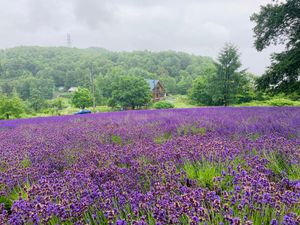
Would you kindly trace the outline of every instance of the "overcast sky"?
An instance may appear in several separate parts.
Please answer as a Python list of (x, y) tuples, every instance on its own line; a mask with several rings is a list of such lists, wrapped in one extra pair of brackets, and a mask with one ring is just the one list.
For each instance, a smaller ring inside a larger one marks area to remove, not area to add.
[(209, 56), (215, 58), (225, 42), (231, 42), (238, 46), (241, 52), (243, 67), (256, 74), (261, 74), (270, 63), (269, 58), (270, 53), (277, 50), (274, 46), (262, 52), (257, 52), (253, 46), (253, 34), (252, 29), (254, 25), (249, 19), (251, 14), (258, 11), (260, 6), (271, 2), (271, 0), (0, 0), (0, 48), (6, 48), (23, 45), (58, 46), (66, 46), (67, 33), (71, 34), (73, 47), (84, 48), (93, 46), (102, 47), (116, 51), (150, 50), (154, 51), (169, 50), (184, 51), (198, 55)]

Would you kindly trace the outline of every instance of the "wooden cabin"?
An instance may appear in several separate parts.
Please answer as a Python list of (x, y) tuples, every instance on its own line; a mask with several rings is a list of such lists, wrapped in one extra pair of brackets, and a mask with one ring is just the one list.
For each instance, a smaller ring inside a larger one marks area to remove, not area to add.
[(166, 92), (165, 88), (159, 80), (146, 80), (149, 85), (150, 88), (152, 92), (152, 100), (154, 101), (158, 101), (163, 100), (166, 96)]

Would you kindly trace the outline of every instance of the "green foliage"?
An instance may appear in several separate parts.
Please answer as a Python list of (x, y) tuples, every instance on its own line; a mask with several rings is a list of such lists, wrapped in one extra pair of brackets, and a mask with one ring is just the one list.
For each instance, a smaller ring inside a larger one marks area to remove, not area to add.
[(15, 85), (15, 87), (17, 92), (23, 100), (27, 100), (31, 98), (38, 92), (39, 98), (43, 99), (43, 100), (47, 99), (51, 99), (53, 96), (54, 88), (54, 84), (52, 79), (46, 78), (38, 78), (30, 75), (28, 76), (22, 77), (18, 79)]
[(300, 167), (298, 163), (292, 162), (291, 161), (287, 156), (280, 152), (272, 151), (273, 152), (268, 152), (264, 154), (264, 156), (268, 161), (267, 168), (271, 169), (275, 175), (279, 178), (284, 178), (282, 177), (286, 176), (291, 180), (300, 180)]
[(113, 83), (113, 87), (112, 96), (110, 100), (109, 105), (113, 107), (118, 105), (124, 108), (130, 108), (134, 109), (137, 107), (145, 106), (146, 105), (150, 102), (151, 98), (151, 92), (149, 87), (146, 81), (142, 78), (130, 76), (125, 76), (118, 79)]
[(198, 184), (202, 187), (212, 188), (213, 186), (214, 181), (213, 181), (215, 177), (217, 177), (221, 176), (221, 173), (223, 169), (224, 171), (224, 166), (220, 163), (212, 162), (205, 160), (206, 161), (201, 161), (195, 162), (193, 163), (188, 161), (184, 163), (183, 168), (186, 173), (188, 178), (193, 180), (197, 180)]
[(11, 212), (11, 207), (12, 209), (13, 202), (20, 199), (20, 197), (23, 199), (28, 199), (28, 195), (26, 190), (30, 187), (30, 184), (28, 183), (26, 183), (23, 188), (21, 186), (17, 186), (10, 191), (6, 196), (4, 195), (0, 195), (0, 204), (4, 204), (5, 209), (9, 212)]
[(172, 137), (172, 133), (168, 132), (164, 132), (166, 133), (163, 133), (163, 135), (155, 137), (154, 140), (155, 143), (158, 144), (162, 144), (171, 139)]
[(155, 103), (154, 103), (153, 107), (156, 109), (167, 109), (176, 107), (173, 105), (175, 104), (170, 103), (172, 102), (164, 101), (160, 101)]
[(192, 134), (196, 134), (205, 135), (206, 133), (206, 128), (205, 127), (201, 127), (199, 128), (195, 126), (193, 126), (189, 129), (191, 129)]
[(164, 76), (160, 77), (160, 75), (158, 78), (162, 83), (166, 89), (167, 93), (172, 94), (178, 94), (177, 88), (177, 84), (176, 84), (177, 82), (175, 78), (168, 76)]
[(91, 94), (89, 90), (85, 88), (78, 88), (78, 90), (76, 90), (72, 98), (72, 103), (75, 107), (83, 109), (87, 107), (92, 106), (93, 102), (92, 103), (92, 98)]
[(122, 143), (122, 137), (118, 135), (112, 135), (111, 138), (112, 143), (119, 144), (117, 145), (122, 145), (123, 141)]
[(253, 99), (257, 99), (257, 95), (260, 93), (256, 93), (256, 89), (255, 84), (257, 78), (252, 74), (248, 72), (242, 72), (240, 75), (239, 80), (239, 84), (237, 87), (237, 92), (234, 101), (235, 102), (239, 103), (252, 101)]
[(271, 99), (269, 102), (271, 106), (292, 106), (294, 105), (294, 101), (292, 101), (288, 99)]
[(192, 124), (193, 125), (188, 124), (177, 128), (177, 134), (180, 135), (187, 135), (191, 134), (196, 135), (194, 134), (205, 135), (206, 133), (206, 128), (204, 127), (197, 127), (196, 125)]
[[(109, 223), (105, 215), (102, 211), (99, 210), (95, 211), (90, 210), (85, 213), (84, 212), (83, 218), (84, 216), (84, 220), (87, 224), (96, 225), (101, 224), (106, 225), (110, 224)], [(52, 224), (54, 225), (58, 224), (56, 223), (57, 224)]]
[(20, 116), (24, 111), (24, 105), (21, 99), (17, 96), (15, 96), (11, 98), (8, 97), (3, 95), (2, 97), (0, 94), (0, 118), (4, 118), (9, 119), (11, 116), (15, 118), (19, 118)]
[[(156, 53), (147, 51), (123, 52), (111, 52), (100, 48), (78, 49), (74, 48), (36, 47), (18, 47), (4, 50), (0, 57), (1, 64), (0, 83), (5, 82), (4, 86), (0, 86), (4, 93), (9, 94), (17, 84), (21, 86), (26, 77), (36, 78), (37, 80), (46, 79), (52, 80), (55, 88), (62, 87), (66, 89), (73, 87), (84, 87), (88, 88), (90, 84), (88, 67), (93, 64), (93, 72), (96, 81), (100, 77), (110, 80), (115, 77), (120, 77), (128, 74), (148, 79), (159, 79), (166, 87), (169, 93), (177, 94), (177, 84), (181, 82), (180, 86), (183, 88), (179, 91), (185, 92), (186, 86), (184, 86), (189, 84), (185, 81), (186, 77), (194, 78), (205, 71), (214, 70), (215, 67), (212, 59), (208, 57), (203, 57), (191, 55), (186, 53), (169, 51)], [(17, 91), (23, 100), (28, 99), (28, 94), (23, 91), (24, 95)], [(16, 82), (11, 85), (11, 78), (16, 78)], [(26, 84), (24, 88), (20, 87), (21, 90), (31, 85)], [(185, 78), (182, 80), (183, 74)], [(99, 87), (98, 91), (102, 90)]]
[(300, 22), (299, 18), (300, 12), (300, 7), (299, 0), (288, 0), (286, 1), (273, 1), (273, 3), (262, 6), (259, 13), (255, 13), (251, 16), (251, 20), (255, 22), (254, 32), (255, 40), (254, 44), (257, 50), (261, 51), (271, 45), (284, 44), (286, 47), (284, 51), (280, 53), (273, 54), (271, 58), (272, 64), (264, 75), (258, 79), (257, 83), (260, 90), (267, 91), (274, 93), (291, 93), (296, 92), (300, 96), (300, 81), (298, 80), (300, 69), (300, 65), (299, 61), (300, 57), (300, 44), (299, 40), (300, 34)]
[[(174, 52), (170, 51), (155, 53), (147, 51), (128, 52), (112, 52), (99, 48), (82, 49), (70, 48), (38, 47), (18, 47), (4, 50), (0, 55), (1, 68), (0, 79), (0, 90), (10, 97), (15, 90), (21, 99), (28, 102), (29, 114), (43, 113), (50, 114), (60, 114), (60, 106), (54, 106), (49, 100), (57, 97), (57, 95), (67, 98), (71, 98), (70, 94), (58, 90), (67, 90), (71, 87), (83, 87), (89, 89), (91, 88), (89, 73), (90, 66), (92, 65), (94, 79), (96, 103), (100, 105), (107, 105), (118, 106), (122, 107), (113, 97), (114, 84), (123, 77), (129, 75), (146, 79), (157, 79), (161, 81), (169, 94), (186, 94), (194, 79), (199, 76), (205, 76), (212, 73), (216, 70), (213, 60), (208, 57), (201, 57), (179, 52)], [(185, 103), (177, 107), (187, 107)]]
[(224, 105), (226, 106), (234, 102), (235, 95), (237, 94), (241, 79), (241, 73), (237, 71), (241, 66), (240, 57), (237, 48), (231, 44), (226, 44), (219, 54), (218, 59), (217, 68), (217, 72), (215, 76), (210, 83), (211, 88), (210, 89), (212, 98), (215, 103), (219, 105)]
[(30, 104), (31, 108), (33, 108), (36, 112), (41, 110), (45, 105), (45, 101), (44, 100), (41, 96), (41, 91), (38, 89), (33, 89), (31, 92), (30, 100)]
[(56, 224), (65, 225), (72, 225), (75, 224), (69, 221), (68, 220), (63, 222), (61, 219), (56, 216), (54, 216), (49, 220), (48, 225), (58, 225)]
[(180, 219), (180, 224), (183, 225), (189, 225), (190, 224), (190, 220), (189, 217), (185, 214), (181, 216)]
[[(60, 97), (57, 97), (57, 98), (45, 101), (43, 105), (43, 107), (41, 111), (39, 112), (52, 115), (61, 115), (63, 114), (63, 110), (67, 108), (69, 104), (68, 101), (68, 99)], [(73, 112), (70, 113), (73, 113), (78, 110), (76, 109), (75, 108)]]
[[(4, 172), (8, 169), (9, 165), (7, 162), (1, 159), (0, 160), (0, 172)], [(1, 184), (0, 187), (0, 191), (2, 187), (2, 186)]]
[(4, 196), (0, 196), (0, 204), (3, 204), (4, 205), (4, 209), (8, 211), (11, 211), (11, 209), (13, 202), (12, 200)]
[(192, 87), (189, 91), (189, 97), (194, 103), (199, 104), (208, 105), (212, 105), (213, 103), (212, 97), (208, 92), (208, 81), (206, 77), (197, 77), (193, 82)]
[(253, 101), (245, 103), (239, 104), (239, 106), (300, 106), (300, 101), (293, 101), (289, 99), (280, 97), (275, 97), (266, 100), (258, 101)]
[(295, 101), (300, 101), (300, 94), (299, 96), (296, 92), (292, 92), (294, 93), (291, 93), (288, 95), (287, 96), (290, 100)]
[(115, 79), (114, 77), (104, 76), (105, 77), (99, 76), (101, 77), (97, 77), (95, 83), (95, 95), (97, 103), (98, 104), (106, 104), (108, 103), (108, 99), (112, 97), (112, 93), (113, 89), (112, 84), (113, 83)]
[(180, 71), (180, 74), (179, 72), (180, 79), (178, 83), (177, 84), (177, 93), (181, 94), (182, 95), (188, 94), (187, 93), (188, 91), (191, 87), (193, 79), (191, 75), (188, 72), (184, 71)]
[(176, 95), (170, 96), (170, 95), (166, 97), (166, 101), (171, 102), (174, 106), (176, 108), (190, 108), (195, 107), (195, 106), (188, 96), (184, 95)]
[(27, 167), (28, 169), (31, 165), (31, 161), (29, 157), (27, 155), (21, 162), (21, 166), (26, 169)]
[(217, 72), (204, 76), (200, 76), (196, 78), (193, 82), (192, 87), (189, 91), (189, 97), (194, 104), (203, 105), (227, 105), (239, 102), (244, 102), (252, 100), (255, 96), (254, 91), (254, 80), (253, 75), (249, 74), (244, 71), (237, 71), (241, 66), (240, 60), (240, 56), (236, 47), (231, 44), (226, 44), (219, 54), (218, 61), (216, 64)]
[(62, 110), (65, 106), (65, 103), (63, 98), (58, 97), (58, 98), (52, 100), (48, 102), (48, 104), (50, 108), (54, 108), (58, 110)]

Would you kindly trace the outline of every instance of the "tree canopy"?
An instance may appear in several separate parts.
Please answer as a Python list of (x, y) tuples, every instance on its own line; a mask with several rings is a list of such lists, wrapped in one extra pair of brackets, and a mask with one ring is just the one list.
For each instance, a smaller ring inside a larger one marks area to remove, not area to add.
[(216, 94), (213, 97), (215, 102), (219, 102), (221, 104), (226, 106), (230, 104), (233, 100), (234, 96), (237, 92), (238, 87), (240, 82), (240, 74), (238, 70), (241, 66), (240, 57), (237, 47), (231, 44), (226, 44), (219, 54), (218, 59), (218, 63), (216, 63), (217, 68), (217, 72), (214, 81), (215, 81), (214, 90)]
[(295, 92), (300, 93), (300, 40), (300, 0), (287, 0), (285, 1), (273, 1), (273, 3), (262, 6), (259, 13), (255, 13), (251, 16), (251, 20), (255, 22), (256, 24), (254, 28), (255, 46), (258, 51), (261, 51), (271, 45), (276, 45), (281, 44), (285, 45), (285, 50), (280, 53), (273, 54), (271, 58), (272, 63), (266, 72), (258, 81), (258, 88), (264, 91), (268, 91), (272, 93), (285, 93), (287, 94)]
[(190, 88), (189, 96), (192, 101), (198, 104), (209, 105), (213, 105), (212, 97), (209, 92), (208, 79), (205, 77), (197, 77), (193, 82), (191, 90)]
[(92, 98), (91, 94), (89, 90), (85, 88), (78, 88), (80, 89), (76, 90), (72, 98), (72, 103), (75, 107), (83, 109), (87, 107), (92, 106), (93, 102), (92, 103)]
[(241, 66), (240, 57), (237, 47), (231, 44), (226, 44), (224, 48), (220, 51), (216, 65), (217, 70), (213, 75), (205, 76), (200, 76), (194, 80), (191, 88), (189, 94), (191, 100), (198, 104), (209, 105), (224, 105), (226, 106), (230, 104), (237, 103), (241, 101), (247, 101), (251, 100), (251, 96), (253, 88), (250, 83), (250, 77), (243, 71), (239, 71)]
[(0, 118), (4, 118), (9, 119), (12, 115), (14, 118), (18, 118), (24, 111), (24, 106), (20, 98), (16, 96), (14, 96), (11, 98), (8, 97), (4, 95), (0, 95)]
[[(187, 89), (191, 86), (188, 82), (209, 71), (215, 70), (215, 66), (213, 60), (209, 57), (197, 56), (181, 52), (168, 51), (158, 52), (143, 51), (125, 52), (113, 52), (100, 48), (94, 48), (82, 49), (58, 47), (17, 47), (0, 51), (0, 90), (9, 96), (15, 87), (19, 95), (24, 100), (30, 99), (30, 89), (35, 88), (42, 88), (42, 99), (49, 99), (53, 94), (53, 90), (62, 87), (66, 90), (72, 87), (84, 87), (89, 89), (91, 85), (89, 73), (89, 67), (92, 63), (95, 81), (100, 80), (110, 84), (113, 80), (122, 76), (130, 75), (140, 77), (147, 79), (159, 79), (164, 83), (168, 93), (177, 94), (187, 94)], [(96, 88), (97, 94), (102, 95), (100, 88)], [(107, 92), (103, 94), (106, 96), (98, 96), (107, 99)]]
[(142, 78), (140, 78), (132, 76), (124, 76), (117, 80), (113, 83), (113, 87), (112, 96), (110, 100), (110, 106), (114, 106), (118, 105), (124, 108), (130, 108), (135, 109), (136, 107), (140, 107), (145, 105), (149, 103), (151, 99), (151, 92), (148, 83)]

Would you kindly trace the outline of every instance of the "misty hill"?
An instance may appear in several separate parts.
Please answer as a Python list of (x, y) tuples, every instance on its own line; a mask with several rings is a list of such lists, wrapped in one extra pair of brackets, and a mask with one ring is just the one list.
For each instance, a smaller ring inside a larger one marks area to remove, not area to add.
[[(111, 80), (124, 75), (132, 75), (142, 77), (148, 79), (160, 79), (169, 93), (178, 94), (185, 94), (190, 87), (193, 79), (200, 75), (208, 75), (215, 72), (215, 68), (214, 61), (209, 57), (197, 56), (181, 52), (168, 51), (158, 52), (143, 51), (125, 52), (114, 52), (101, 48), (93, 48), (83, 49), (60, 47), (16, 47), (11, 49), (0, 50), (0, 90), (9, 95), (15, 90), (19, 94), (22, 99), (29, 99), (31, 95), (32, 86), (40, 92), (38, 92), (44, 99), (51, 99), (55, 90), (62, 89), (67, 90), (71, 87), (77, 87), (79, 86), (90, 87), (90, 74), (92, 73), (96, 83), (101, 84), (110, 83)], [(99, 85), (96, 87), (101, 88)]]

